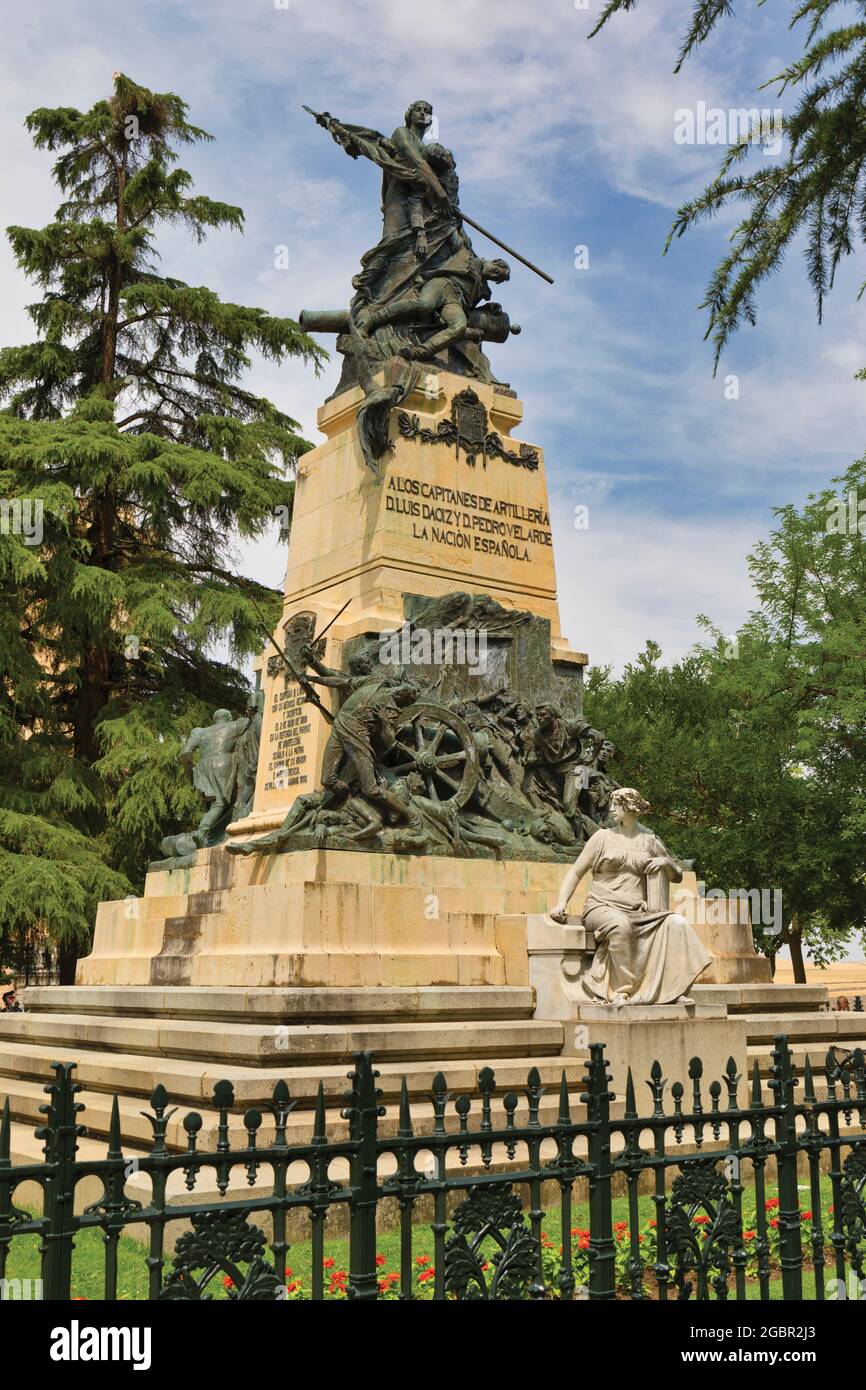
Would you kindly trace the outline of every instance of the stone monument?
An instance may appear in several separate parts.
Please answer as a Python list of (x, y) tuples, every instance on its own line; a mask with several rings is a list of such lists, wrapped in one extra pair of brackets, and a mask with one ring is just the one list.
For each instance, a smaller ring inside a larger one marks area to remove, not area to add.
[[(91, 954), (79, 962), (75, 988), (28, 990), (29, 1013), (0, 1025), (27, 1076), (40, 1076), (56, 1055), (78, 1061), (93, 1133), (109, 1125), (106, 1088), (119, 1086), (125, 1142), (142, 1129), (137, 1099), (158, 1079), (199, 1109), (214, 1080), (229, 1074), (245, 1103), (262, 1103), (282, 1076), (301, 1105), (311, 1105), (322, 1079), (328, 1104), (338, 1106), (352, 1050), (372, 1047), (380, 1065), (388, 1125), (394, 1121), (399, 1078), (406, 1074), (411, 1096), (424, 1095), (440, 1067), (454, 1089), (473, 1090), (479, 1068), (494, 1059), (500, 1085), (521, 1085), (532, 1058), (553, 1104), (562, 1069), (578, 1085), (588, 1040), (608, 1041), (620, 1092), (627, 1059), (647, 1068), (655, 1055), (673, 1078), (695, 1053), (719, 1076), (730, 1053), (746, 1057), (746, 1024), (726, 1016), (726, 998), (768, 983), (767, 962), (756, 957), (749, 925), (728, 914), (687, 934), (665, 898), (669, 878), (679, 879), (680, 904), (697, 899), (695, 880), (634, 818), (632, 801), (618, 788), (614, 747), (582, 715), (584, 656), (561, 631), (543, 453), (518, 435), (523, 408), (510, 386), (496, 377), (483, 347), (517, 331), (491, 291), (511, 274), (505, 260), (483, 258), (470, 240), (452, 153), (423, 139), (433, 117), (428, 103), (415, 102), (391, 138), (322, 113), (315, 118), (349, 156), (369, 159), (382, 170), (382, 237), (362, 260), (347, 309), (302, 312), (305, 327), (334, 334), (344, 364), (339, 385), (317, 414), (324, 441), (299, 460), (283, 614), (262, 660), (257, 693), (246, 711), (217, 711), (210, 726), (195, 730), (182, 752), (204, 803), (198, 826), (164, 840), (141, 899), (100, 904)], [(627, 972), (618, 949), (623, 906), (603, 900), (604, 865), (625, 834), (639, 851), (631, 915), (662, 926)], [(560, 890), (566, 867), (580, 868), (572, 918)], [(15, 1118), (27, 1117), (32, 1098), (23, 1081)], [(169, 1129), (168, 1143), (184, 1144), (181, 1110)], [(604, 829), (611, 807), (629, 811), (617, 830)]]

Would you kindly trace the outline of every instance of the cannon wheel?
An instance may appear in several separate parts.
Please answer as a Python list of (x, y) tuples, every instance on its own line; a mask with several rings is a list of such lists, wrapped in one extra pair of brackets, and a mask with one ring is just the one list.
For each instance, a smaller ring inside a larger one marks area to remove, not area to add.
[(472, 731), (462, 718), (446, 707), (435, 703), (421, 701), (408, 706), (400, 712), (396, 743), (391, 750), (387, 761), (390, 772), (401, 776), (415, 769), (423, 776), (429, 798), (441, 802), (451, 802), (461, 808), (467, 803), (476, 787), (480, 771), (476, 746)]

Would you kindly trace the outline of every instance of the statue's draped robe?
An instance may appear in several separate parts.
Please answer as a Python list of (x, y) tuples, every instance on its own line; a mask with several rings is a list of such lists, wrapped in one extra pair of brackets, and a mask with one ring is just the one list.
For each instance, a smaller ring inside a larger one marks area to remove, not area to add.
[[(420, 267), (415, 254), (416, 233), (422, 228), (426, 232), (429, 250), (423, 265), (431, 267), (451, 253), (450, 238), (456, 227), (454, 215), (438, 196), (443, 184), (429, 165), (428, 148), (416, 133), (406, 126), (398, 127), (389, 140), (375, 130), (329, 119), (328, 129), (334, 139), (352, 158), (365, 157), (382, 169), (382, 201), (383, 227), (380, 242), (362, 257), (362, 271), (352, 280), (362, 302), (386, 303), (397, 294), (408, 290)], [(436, 248), (441, 242), (441, 254), (437, 257)]]
[[(386, 323), (362, 338), (353, 317), (362, 309), (385, 306), (417, 290), (416, 279), (423, 274), (429, 278), (440, 269), (473, 300), (473, 281), (478, 279), (477, 293), (489, 299), (490, 289), (473, 263), (481, 264), (458, 217), (459, 181), (454, 166), (433, 169), (431, 149), (414, 130), (403, 124), (388, 138), (373, 129), (339, 121), (325, 112), (319, 119), (338, 145), (352, 158), (364, 157), (382, 169), (382, 235), (379, 242), (361, 257), (361, 270), (353, 277), (352, 322), (348, 333), (338, 339), (338, 350), (346, 356), (338, 390), (360, 383), (366, 395), (357, 415), (360, 440), (366, 462), (376, 473), (378, 460), (390, 448), (389, 429), (390, 410), (404, 401), (417, 384), (420, 367), (404, 359), (405, 351), (442, 326), (433, 319), (423, 324)], [(490, 384), (496, 384), (488, 359), (478, 343), (466, 338), (432, 361)], [(402, 363), (396, 378), (378, 384), (373, 378), (385, 362)], [(421, 258), (417, 251), (418, 232), (424, 230), (428, 248)]]
[(592, 1002), (608, 1002), (617, 994), (625, 995), (629, 1004), (666, 1004), (685, 994), (712, 958), (684, 918), (668, 910), (650, 911), (647, 907), (646, 868), (652, 858), (669, 854), (660, 840), (651, 832), (643, 829), (633, 837), (605, 827), (592, 834), (580, 857), (592, 873), (592, 882), (583, 912), (583, 923), (595, 934), (596, 950), (591, 968), (581, 979), (582, 990)]

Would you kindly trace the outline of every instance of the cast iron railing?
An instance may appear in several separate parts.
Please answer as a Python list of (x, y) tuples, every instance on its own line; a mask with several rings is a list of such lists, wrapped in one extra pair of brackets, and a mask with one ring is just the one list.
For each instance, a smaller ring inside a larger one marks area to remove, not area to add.
[[(132, 1159), (123, 1150), (118, 1102), (115, 1096), (105, 1158), (81, 1159), (75, 1065), (55, 1063), (39, 1137), (45, 1141), (43, 1161), (12, 1164), (8, 1100), (0, 1129), (0, 1295), (11, 1296), (6, 1264), (13, 1241), (38, 1234), (44, 1298), (70, 1298), (76, 1236), (94, 1227), (103, 1233), (105, 1299), (118, 1298), (118, 1245), (127, 1226), (149, 1227), (147, 1259), (150, 1299), (197, 1299), (225, 1283), (229, 1299), (285, 1299), (288, 1217), (300, 1208), (309, 1218), (313, 1300), (326, 1297), (325, 1234), (328, 1214), (343, 1204), (349, 1212), (348, 1298), (375, 1299), (381, 1294), (377, 1249), (377, 1212), (384, 1200), (396, 1198), (400, 1233), (399, 1294), (406, 1299), (420, 1295), (412, 1254), (420, 1203), (432, 1204), (433, 1261), (423, 1295), (435, 1298), (746, 1298), (750, 1287), (758, 1298), (802, 1299), (804, 1262), (810, 1263), (815, 1297), (866, 1296), (866, 1070), (860, 1049), (841, 1060), (829, 1052), (820, 1099), (808, 1058), (800, 1086), (785, 1036), (775, 1039), (769, 1088), (773, 1101), (765, 1103), (756, 1062), (748, 1104), (740, 1106), (735, 1062), (705, 1092), (700, 1059), (691, 1061), (688, 1085), (668, 1085), (656, 1063), (648, 1081), (652, 1113), (639, 1115), (630, 1071), (621, 1116), (611, 1115), (612, 1092), (602, 1045), (591, 1046), (581, 1093), (571, 1095), (563, 1072), (556, 1120), (541, 1119), (542, 1085), (533, 1067), (524, 1092), (497, 1096), (493, 1070), (478, 1073), (477, 1120), (471, 1119), (473, 1097), (450, 1095), (442, 1073), (433, 1078), (430, 1125), (416, 1133), (404, 1079), (395, 1134), (381, 1132), (382, 1105), (371, 1054), (358, 1052), (345, 1101), (346, 1136), (329, 1139), (321, 1084), (309, 1143), (290, 1143), (286, 1128), (294, 1103), (284, 1082), (277, 1083), (270, 1106), (269, 1143), (263, 1143), (263, 1115), (253, 1108), (243, 1115), (247, 1144), (233, 1147), (229, 1130), (234, 1090), (225, 1080), (214, 1088), (218, 1140), (210, 1152), (198, 1147), (202, 1117), (193, 1111), (183, 1119), (188, 1149), (172, 1153), (165, 1143), (171, 1115), (164, 1086), (155, 1087), (146, 1116), (154, 1132), (150, 1151)], [(205, 1169), (213, 1172), (218, 1199), (180, 1203), (168, 1195), (169, 1176), (180, 1171), (191, 1195)], [(27, 1182), (42, 1188), (41, 1210), (35, 1214), (15, 1204), (16, 1189)], [(544, 1229), (544, 1188), (559, 1190), (554, 1214), (562, 1251)], [(76, 1189), (93, 1177), (103, 1184), (100, 1199), (76, 1212)], [(654, 1218), (640, 1230), (640, 1187), (649, 1187)], [(150, 1178), (149, 1201), (128, 1192), (133, 1172)], [(165, 1232), (175, 1220), (190, 1224), (167, 1254)], [(588, 1227), (572, 1227), (575, 1196), (588, 1206)], [(832, 1206), (823, 1213), (822, 1163), (828, 1175)], [(270, 1240), (252, 1218), (268, 1214), (273, 1227)], [(625, 1202), (629, 1221), (614, 1223), (616, 1201)], [(809, 1190), (810, 1210), (801, 1209), (799, 1176)], [(250, 1188), (243, 1197), (225, 1195), (244, 1179)]]

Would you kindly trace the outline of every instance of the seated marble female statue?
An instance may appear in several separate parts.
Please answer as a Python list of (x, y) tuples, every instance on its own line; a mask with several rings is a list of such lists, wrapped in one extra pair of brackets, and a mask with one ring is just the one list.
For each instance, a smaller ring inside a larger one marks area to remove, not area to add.
[[(548, 915), (557, 922), (566, 923), (568, 904), (582, 878), (591, 871), (592, 881), (582, 915), (584, 925), (595, 934), (596, 948), (591, 968), (581, 977), (580, 986), (589, 1001), (616, 1005), (689, 1003), (688, 990), (712, 959), (684, 917), (666, 907), (667, 894), (655, 894), (659, 874), (669, 882), (682, 880), (682, 867), (654, 834), (637, 819), (651, 808), (633, 788), (619, 788), (611, 795), (610, 818), (614, 826), (597, 830), (588, 840), (580, 856), (564, 878), (556, 907)], [(658, 897), (658, 903), (648, 904), (648, 897)]]

